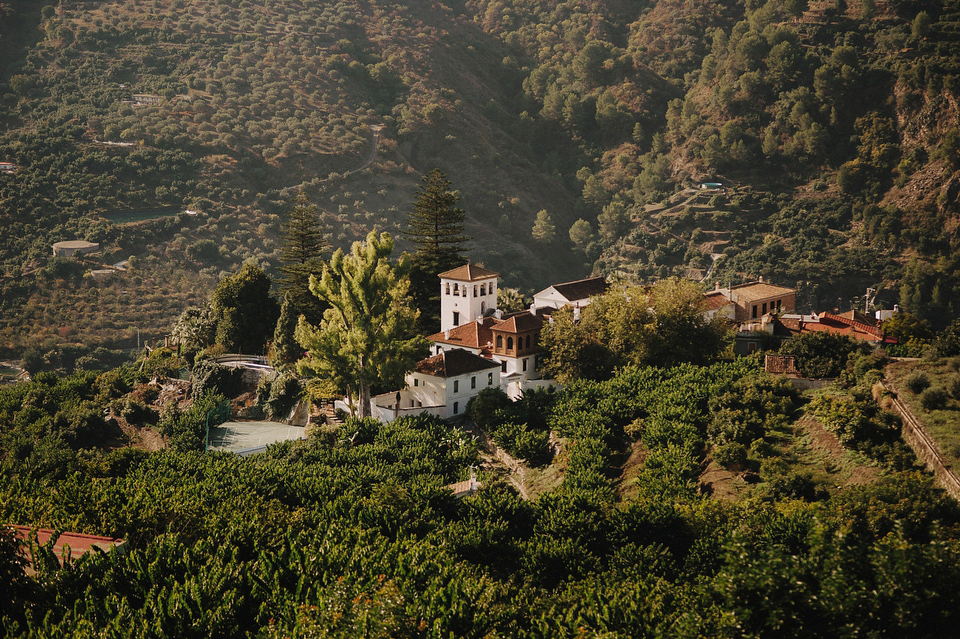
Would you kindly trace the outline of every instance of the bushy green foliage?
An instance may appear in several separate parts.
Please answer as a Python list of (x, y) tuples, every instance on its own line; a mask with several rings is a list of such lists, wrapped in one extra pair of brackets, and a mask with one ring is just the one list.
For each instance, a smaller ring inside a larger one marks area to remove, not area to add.
[(744, 445), (737, 442), (728, 442), (719, 445), (714, 448), (712, 452), (713, 459), (722, 466), (733, 469), (742, 468), (745, 466), (748, 459), (748, 453), (747, 449)]
[(821, 378), (833, 378), (839, 376), (846, 368), (847, 361), (850, 356), (861, 351), (862, 346), (850, 337), (823, 332), (809, 332), (795, 335), (783, 343), (780, 348), (780, 353), (795, 355), (797, 369), (804, 377)]
[(217, 363), (210, 359), (202, 359), (196, 363), (191, 372), (191, 396), (197, 398), (209, 392), (218, 393), (227, 397), (235, 397), (241, 393), (244, 368), (236, 366), (228, 366)]
[(702, 291), (695, 283), (671, 279), (659, 282), (648, 290), (641, 287), (618, 287), (592, 300), (590, 305), (581, 310), (579, 320), (575, 320), (571, 309), (562, 309), (554, 314), (551, 323), (544, 328), (541, 341), (546, 352), (544, 370), (561, 382), (581, 378), (601, 380), (609, 378), (618, 367), (629, 365), (673, 366), (684, 362), (707, 363), (715, 360), (726, 348), (728, 337), (726, 326), (721, 319), (707, 320), (704, 316)]
[(299, 379), (295, 375), (284, 373), (275, 377), (269, 384), (269, 392), (263, 402), (265, 407), (264, 411), (268, 418), (279, 419), (285, 419), (293, 407), (302, 397), (304, 389)]
[(930, 381), (928, 376), (922, 371), (916, 371), (908, 376), (905, 382), (905, 384), (910, 392), (916, 395), (920, 394), (930, 386)]
[(511, 401), (501, 389), (484, 389), (467, 405), (467, 413), (475, 424), (489, 433), (496, 444), (514, 456), (523, 459), (529, 464), (537, 466), (549, 463), (552, 455), (547, 424), (547, 420), (556, 398), (552, 389), (535, 389), (527, 392), (516, 402)]
[(956, 400), (960, 402), (960, 374), (954, 374), (950, 379), (948, 383), (947, 389), (952, 397)]
[(946, 405), (948, 398), (947, 390), (940, 388), (928, 388), (920, 394), (920, 406), (926, 411), (931, 411), (943, 409)]
[(211, 298), (211, 308), (216, 321), (216, 343), (221, 345), (229, 352), (248, 354), (262, 354), (265, 342), (273, 336), (280, 310), (278, 303), (270, 294), (271, 282), (263, 270), (257, 264), (247, 263), (238, 271), (220, 280)]
[(169, 438), (168, 442), (171, 449), (177, 451), (203, 451), (206, 446), (206, 428), (215, 426), (222, 422), (223, 418), (218, 419), (214, 416), (219, 412), (219, 408), (227, 402), (225, 397), (210, 390), (206, 390), (202, 394), (194, 395), (193, 401), (187, 409), (182, 410), (174, 404), (167, 405), (160, 417), (158, 427), (162, 434)]
[(857, 388), (853, 391), (851, 396), (838, 396), (822, 395), (815, 398), (808, 408), (827, 430), (834, 433), (843, 445), (857, 450), (892, 467), (896, 470), (903, 470), (911, 466), (915, 459), (900, 438), (900, 423), (898, 418), (892, 414), (881, 410), (871, 396), (869, 390)]
[[(954, 622), (960, 512), (954, 502), (931, 488), (930, 478), (892, 473), (877, 484), (826, 497), (801, 473), (771, 473), (763, 500), (717, 501), (698, 495), (697, 482), (711, 398), (741, 388), (768, 389), (751, 359), (704, 368), (628, 369), (605, 383), (578, 381), (554, 396), (531, 394), (528, 410), (542, 413), (570, 442), (568, 471), (561, 488), (527, 501), (502, 486), (488, 486), (473, 496), (457, 501), (444, 486), (464, 478), (479, 461), (477, 441), (434, 417), (402, 418), (390, 423), (351, 419), (310, 440), (278, 444), (255, 457), (189, 452), (67, 453), (68, 473), (26, 475), (21, 467), (0, 467), (0, 518), (124, 537), (128, 544), (125, 553), (92, 553), (63, 567), (44, 563), (30, 589), (6, 588), (4, 615), (49, 634), (74, 634), (77, 628), (142, 636), (254, 635), (393, 636), (447, 635), (477, 637), (498, 634), (524, 637), (647, 631), (666, 635), (683, 626), (732, 635), (736, 626), (760, 634), (782, 629), (781, 619), (790, 618), (795, 627), (840, 627), (853, 622), (878, 634), (925, 621), (924, 629)], [(643, 487), (637, 500), (619, 503), (608, 471), (623, 445), (620, 429), (642, 416), (649, 457), (637, 480)], [(219, 399), (208, 395), (173, 421), (196, 437), (204, 410)], [(83, 383), (42, 376), (37, 382), (67, 398), (85, 389)], [(0, 412), (23, 406), (23, 396), (36, 388), (14, 387), (0, 392)], [(0, 451), (8, 456), (10, 439), (2, 437)], [(922, 607), (908, 594), (923, 591)], [(876, 601), (879, 587), (890, 599)]]

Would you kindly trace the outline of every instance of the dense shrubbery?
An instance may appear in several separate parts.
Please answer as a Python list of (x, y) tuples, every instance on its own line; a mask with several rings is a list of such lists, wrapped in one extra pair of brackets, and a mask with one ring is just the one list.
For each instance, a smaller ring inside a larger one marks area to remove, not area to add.
[(495, 443), (513, 456), (523, 459), (532, 465), (541, 465), (550, 462), (552, 454), (547, 427), (547, 419), (555, 399), (552, 390), (534, 390), (526, 392), (518, 402), (512, 402), (501, 389), (484, 389), (468, 404), (467, 411), (472, 421), (490, 434)]
[(910, 374), (906, 379), (905, 384), (910, 392), (916, 395), (920, 394), (930, 386), (930, 382), (928, 376), (921, 371)]
[(920, 406), (926, 411), (932, 411), (942, 409), (947, 405), (948, 395), (946, 390), (941, 388), (929, 388), (920, 393)]
[[(253, 458), (195, 452), (83, 451), (50, 447), (57, 434), (39, 434), (35, 444), (46, 456), (19, 457), (15, 436), (35, 420), (83, 398), (112, 398), (132, 386), (130, 371), (58, 380), (52, 376), (0, 391), (0, 519), (123, 537), (129, 541), (125, 554), (90, 554), (65, 566), (41, 565), (38, 581), (6, 580), (4, 613), (13, 623), (49, 634), (75, 634), (77, 628), (139, 636), (372, 636), (563, 636), (581, 633), (712, 635), (779, 632), (781, 618), (803, 628), (852, 626), (882, 637), (914, 624), (939, 631), (954, 625), (960, 587), (960, 512), (955, 503), (931, 489), (928, 478), (898, 474), (831, 498), (801, 473), (763, 472), (765, 500), (715, 501), (698, 494), (697, 477), (710, 432), (723, 432), (742, 418), (742, 431), (762, 438), (761, 422), (791, 409), (793, 393), (759, 373), (753, 359), (708, 367), (629, 368), (606, 382), (577, 381), (558, 394), (531, 393), (517, 406), (486, 392), (470, 409), (489, 428), (508, 423), (534, 425), (538, 434), (548, 425), (568, 440), (568, 471), (561, 487), (527, 502), (496, 483), (461, 501), (443, 487), (464, 477), (479, 460), (476, 441), (440, 420), (422, 415), (385, 424), (367, 419), (327, 427), (307, 441), (282, 443)], [(616, 460), (637, 435), (648, 453), (634, 499), (624, 500), (613, 487)], [(218, 399), (207, 394), (187, 412), (165, 414), (161, 420), (181, 450), (200, 439), (205, 413)], [(727, 462), (743, 464), (745, 446), (736, 442), (715, 447), (740, 446)], [(830, 404), (839, 424), (861, 419)], [(0, 542), (0, 566), (10, 564), (12, 548)], [(924, 606), (915, 605), (920, 587)]]
[(820, 378), (836, 378), (845, 370), (849, 357), (863, 351), (864, 346), (847, 336), (835, 335), (825, 332), (809, 332), (795, 335), (783, 343), (780, 348), (780, 353), (795, 355), (797, 371), (805, 377)]
[(900, 421), (895, 415), (881, 410), (871, 396), (869, 389), (855, 388), (850, 396), (821, 395), (815, 398), (809, 408), (827, 430), (834, 433), (843, 445), (858, 450), (896, 470), (910, 469), (915, 463), (915, 457), (900, 438)]

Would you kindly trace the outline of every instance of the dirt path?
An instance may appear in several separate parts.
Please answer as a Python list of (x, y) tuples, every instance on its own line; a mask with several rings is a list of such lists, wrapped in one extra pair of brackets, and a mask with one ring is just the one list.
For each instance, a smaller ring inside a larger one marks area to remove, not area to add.
[(868, 466), (861, 463), (851, 464), (849, 451), (842, 445), (834, 434), (826, 430), (823, 426), (815, 417), (806, 414), (797, 421), (797, 428), (807, 437), (807, 446), (814, 457), (821, 460), (825, 467), (831, 467), (845, 470), (837, 473), (836, 477), (840, 486), (845, 487), (872, 483), (880, 477), (880, 469), (875, 466)]
[(526, 470), (520, 462), (501, 449), (480, 429), (470, 423), (466, 429), (477, 438), (481, 445), (481, 458), (488, 467), (499, 467), (503, 469), (505, 479), (516, 488), (522, 499), (529, 500), (530, 496), (527, 489)]

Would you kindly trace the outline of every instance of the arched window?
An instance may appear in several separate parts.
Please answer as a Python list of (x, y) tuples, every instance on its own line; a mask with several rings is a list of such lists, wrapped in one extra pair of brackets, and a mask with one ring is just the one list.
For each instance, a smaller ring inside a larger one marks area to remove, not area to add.
[(455, 296), (459, 296), (459, 284), (455, 283), (453, 289), (453, 295)]
[(497, 335), (496, 338), (496, 348), (500, 350), (503, 346), (503, 340), (502, 335)]
[(451, 290), (450, 283), (446, 283), (446, 289), (445, 291), (446, 295), (450, 295), (451, 294)]
[(478, 286), (476, 285), (474, 285), (474, 297), (477, 297), (478, 295)]
[(531, 339), (530, 335), (527, 335), (526, 338), (526, 347), (528, 350), (531, 346)]
[(481, 296), (485, 296), (486, 294), (486, 286), (485, 284), (481, 284), (480, 287), (480, 294)]
[(507, 340), (507, 350), (512, 350), (514, 346), (514, 342), (513, 337), (508, 337)]

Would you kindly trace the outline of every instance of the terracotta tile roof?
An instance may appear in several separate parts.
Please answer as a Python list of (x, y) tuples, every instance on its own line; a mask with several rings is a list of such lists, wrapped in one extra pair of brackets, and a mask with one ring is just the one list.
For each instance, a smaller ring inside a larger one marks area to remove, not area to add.
[(705, 295), (706, 303), (706, 308), (709, 310), (716, 310), (728, 305), (734, 304), (720, 292), (710, 292)]
[(473, 321), (451, 329), (446, 335), (443, 331), (428, 336), (427, 339), (433, 342), (455, 345), (465, 348), (481, 349), (489, 345), (492, 341), (492, 334), (491, 329), (498, 321), (491, 317), (486, 317), (481, 322)]
[(847, 335), (853, 339), (889, 343), (896, 343), (895, 338), (885, 337), (881, 329), (840, 315), (825, 312), (818, 315), (784, 315), (779, 320), (781, 325), (792, 333), (815, 332), (826, 332), (838, 335)]
[(859, 340), (880, 341), (884, 340), (882, 331), (876, 327), (830, 313), (824, 312), (819, 315), (819, 327), (815, 324), (805, 324), (801, 330), (817, 330), (826, 331), (835, 334), (844, 334)]
[(835, 313), (836, 316), (849, 320), (858, 322), (866, 325), (875, 327), (877, 324), (876, 318), (864, 314), (856, 310), (851, 310), (841, 313)]
[(457, 348), (442, 352), (439, 354), (420, 361), (415, 367), (415, 372), (441, 378), (448, 378), (494, 368), (500, 369), (500, 363), (479, 356), (462, 349)]
[[(68, 546), (70, 550), (70, 559), (75, 559), (87, 553), (96, 548), (106, 552), (123, 547), (125, 543), (124, 539), (70, 532), (62, 532), (54, 544), (53, 550), (58, 560), (62, 562), (64, 547)], [(28, 540), (33, 527), (16, 525), (13, 528), (17, 537), (24, 541)], [(36, 529), (38, 544), (46, 544), (55, 532), (50, 529)], [(33, 559), (28, 553), (28, 549), (24, 549), (31, 566)], [(28, 572), (33, 569), (28, 567)]]
[(767, 354), (765, 357), (765, 372), (772, 374), (797, 375), (795, 364), (795, 355), (789, 355)]
[(738, 297), (738, 301), (742, 303), (756, 301), (771, 298), (780, 297), (795, 293), (794, 289), (774, 285), (762, 282), (755, 282), (732, 287), (730, 290), (735, 292)]
[(498, 273), (489, 270), (479, 266), (468, 263), (459, 267), (439, 274), (437, 277), (462, 281), (474, 281), (498, 276)]
[(609, 289), (609, 285), (603, 276), (598, 276), (554, 285), (551, 287), (571, 302), (585, 299), (605, 293)]
[(517, 333), (541, 329), (544, 321), (537, 315), (532, 314), (528, 311), (523, 311), (499, 322), (491, 328), (494, 331), (498, 331), (508, 333)]

